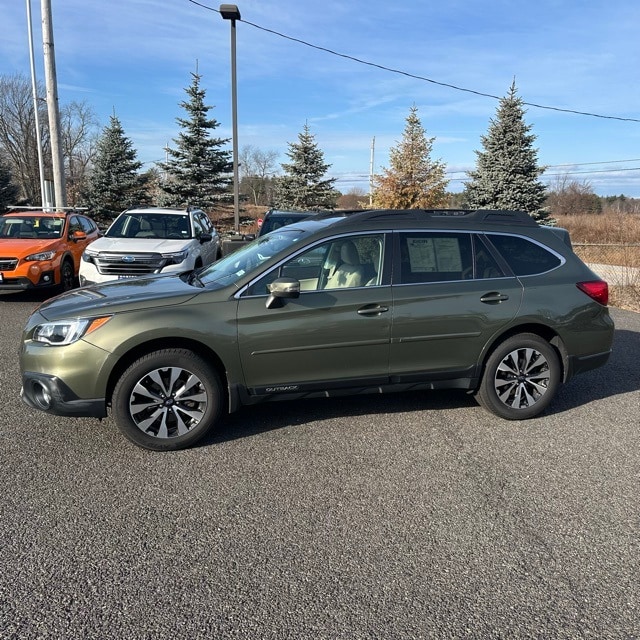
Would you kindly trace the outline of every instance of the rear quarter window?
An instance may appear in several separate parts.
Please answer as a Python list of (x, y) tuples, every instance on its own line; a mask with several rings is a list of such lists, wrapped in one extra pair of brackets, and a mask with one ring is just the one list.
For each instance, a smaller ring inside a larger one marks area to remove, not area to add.
[(540, 274), (561, 266), (562, 260), (554, 253), (542, 246), (526, 238), (518, 236), (492, 234), (487, 236), (517, 276), (522, 276)]

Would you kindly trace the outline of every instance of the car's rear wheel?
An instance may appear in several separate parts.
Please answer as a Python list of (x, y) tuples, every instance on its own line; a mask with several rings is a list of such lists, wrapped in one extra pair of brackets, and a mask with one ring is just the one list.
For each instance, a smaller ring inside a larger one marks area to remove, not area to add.
[(523, 333), (512, 337), (500, 344), (492, 353), (487, 360), (484, 372), (476, 398), (482, 406), (498, 416), (511, 420), (527, 419), (538, 415), (548, 407), (560, 385), (562, 372), (557, 352), (547, 341), (535, 334)]
[(222, 388), (217, 372), (203, 359), (187, 349), (166, 349), (153, 352), (138, 359), (121, 376), (114, 389), (112, 407), (116, 423), (125, 436), (141, 447), (158, 451), (175, 450), (189, 447), (206, 435), (216, 423), (220, 414), (222, 399)]
[(70, 260), (67, 259), (63, 261), (60, 270), (60, 290), (63, 292), (68, 291), (74, 288), (76, 283), (74, 266)]

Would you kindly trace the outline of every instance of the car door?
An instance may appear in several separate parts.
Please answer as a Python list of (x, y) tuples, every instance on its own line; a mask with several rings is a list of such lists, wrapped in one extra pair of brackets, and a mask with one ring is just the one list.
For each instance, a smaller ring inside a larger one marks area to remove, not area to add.
[(501, 328), (514, 318), (522, 301), (523, 290), (519, 280), (502, 267), (481, 240), (473, 234), (464, 232), (409, 231), (394, 233), (396, 253), (393, 288), (393, 322), (390, 355), (390, 374), (398, 382), (416, 379), (438, 379), (474, 375), (474, 369), (484, 347)]
[[(287, 259), (255, 281), (240, 297), (238, 303), (238, 342), (246, 386), (255, 394), (266, 394), (285, 391), (306, 391), (386, 383), (388, 372), (391, 314), (391, 292), (388, 269), (384, 270), (385, 258), (385, 233), (335, 238), (298, 253)], [(268, 286), (276, 277), (296, 277), (302, 283), (300, 297), (285, 300), (278, 306), (267, 308)], [(330, 274), (342, 268), (337, 257), (343, 244), (350, 242), (356, 249), (358, 264), (348, 264), (343, 267), (350, 270), (350, 281), (343, 286), (330, 284)]]
[[(98, 237), (98, 233), (97, 226), (88, 219), (78, 215), (69, 215), (67, 236), (68, 238), (68, 249), (72, 254), (74, 259), (75, 271), (78, 272), (81, 261), (82, 254), (87, 246)], [(86, 236), (79, 239), (74, 237), (74, 233), (78, 231), (83, 232)]]

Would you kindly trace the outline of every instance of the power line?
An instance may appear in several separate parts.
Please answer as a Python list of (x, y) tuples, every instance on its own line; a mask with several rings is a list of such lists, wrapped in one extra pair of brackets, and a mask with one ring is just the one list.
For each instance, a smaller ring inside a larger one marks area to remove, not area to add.
[[(257, 29), (317, 50), (361, 64), (414, 79), (483, 97), (501, 100), (502, 97), (436, 80), (365, 60), (305, 41), (259, 25), (243, 19), (237, 20)], [(590, 117), (628, 122), (635, 122), (640, 123), (640, 119), (606, 115), (533, 103), (522, 101), (523, 105), (541, 109)], [(191, 3), (208, 10), (219, 13), (219, 10), (209, 7), (194, 0), (187, 0)]]

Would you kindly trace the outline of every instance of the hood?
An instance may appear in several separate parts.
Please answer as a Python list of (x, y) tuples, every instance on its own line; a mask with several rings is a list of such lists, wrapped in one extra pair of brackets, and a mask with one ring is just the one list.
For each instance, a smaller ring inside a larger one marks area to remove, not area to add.
[(185, 248), (192, 240), (190, 239), (169, 239), (147, 238), (114, 238), (102, 237), (95, 241), (90, 246), (90, 251), (95, 252), (134, 253), (165, 253), (178, 252)]
[(26, 256), (48, 250), (54, 250), (60, 245), (60, 238), (52, 239), (43, 239), (25, 238), (21, 239), (9, 238), (2, 238), (0, 241), (0, 254), (7, 257), (23, 258)]
[(38, 308), (39, 313), (48, 320), (55, 320), (63, 318), (92, 316), (108, 313), (125, 312), (143, 307), (148, 308), (178, 305), (207, 290), (191, 286), (185, 282), (177, 275), (158, 275), (104, 283), (73, 290), (46, 301)]

